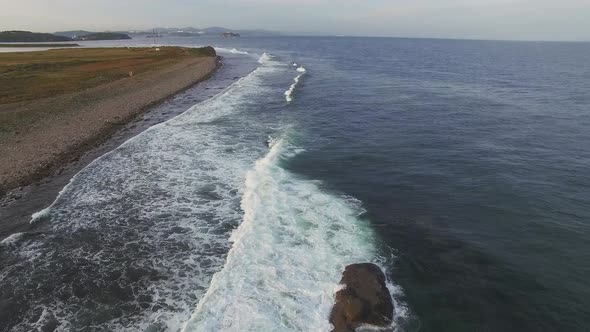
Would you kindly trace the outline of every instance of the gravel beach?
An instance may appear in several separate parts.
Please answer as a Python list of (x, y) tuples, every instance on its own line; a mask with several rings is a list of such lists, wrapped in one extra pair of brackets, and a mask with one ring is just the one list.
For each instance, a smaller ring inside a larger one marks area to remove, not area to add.
[(5, 112), (37, 111), (47, 113), (42, 119), (4, 138), (0, 143), (0, 197), (13, 189), (30, 184), (46, 176), (59, 167), (77, 158), (87, 150), (107, 139), (118, 128), (131, 120), (147, 108), (209, 77), (218, 67), (219, 62), (217, 57), (202, 57), (183, 60), (165, 68), (128, 77), (79, 92), (31, 101), (0, 105), (0, 113)]

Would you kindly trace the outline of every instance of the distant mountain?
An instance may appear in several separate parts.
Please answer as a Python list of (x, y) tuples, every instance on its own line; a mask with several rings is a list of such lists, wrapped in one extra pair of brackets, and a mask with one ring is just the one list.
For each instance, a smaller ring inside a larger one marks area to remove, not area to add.
[(4, 31), (0, 33), (0, 42), (52, 42), (67, 41), (71, 41), (72, 39), (67, 37), (54, 35), (47, 33), (36, 33), (28, 31)]
[(199, 36), (200, 34), (195, 32), (179, 31), (175, 31), (177, 32), (172, 32), (168, 33), (168, 35), (173, 36), (182, 37), (186, 37)]
[(67, 37), (72, 38), (87, 35), (95, 33), (93, 32), (82, 30), (74, 30), (72, 31), (63, 31), (55, 32), (54, 35)]
[(192, 32), (197, 33), (201, 32), (201, 29), (192, 27), (184, 27), (179, 29), (185, 32)]
[(172, 27), (160, 28), (162, 27), (133, 33), (143, 35), (151, 35), (155, 32), (157, 35), (168, 36), (197, 36), (201, 35), (212, 36), (220, 36), (227, 33), (233, 33), (245, 36), (274, 36), (279, 35), (279, 33), (262, 30), (237, 30), (221, 27), (209, 27), (200, 29), (193, 27), (186, 27), (180, 28)]
[(108, 32), (103, 32), (99, 33), (92, 33), (80, 36), (75, 37), (74, 40), (86, 40), (90, 41), (105, 40), (122, 40), (131, 39), (131, 37), (126, 34), (122, 33)]
[(207, 28), (202, 29), (202, 31), (209, 35), (220, 35), (224, 33), (231, 32), (234, 30), (221, 27), (209, 27)]
[(238, 30), (234, 31), (244, 36), (244, 35), (249, 36), (259, 36), (257, 37), (266, 36), (279, 36), (283, 35), (282, 33), (273, 31), (269, 31), (260, 29), (255, 29), (257, 30)]
[(280, 35), (280, 33), (269, 31), (259, 29), (255, 30), (230, 29), (222, 27), (208, 27), (210, 28), (201, 29), (208, 35), (222, 35), (226, 33), (233, 33), (238, 34), (242, 36), (275, 36)]

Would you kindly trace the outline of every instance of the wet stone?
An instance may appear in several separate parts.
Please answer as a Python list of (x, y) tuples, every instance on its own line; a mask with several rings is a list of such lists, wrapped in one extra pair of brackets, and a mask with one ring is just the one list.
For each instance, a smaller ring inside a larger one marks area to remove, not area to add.
[(351, 332), (366, 325), (381, 328), (385, 331), (389, 330), (393, 319), (394, 305), (388, 289), (385, 283), (386, 279), (384, 274), (378, 266), (368, 263), (362, 264), (355, 264), (346, 266), (341, 282), (345, 287), (336, 293), (335, 303), (330, 316), (330, 321), (334, 327), (333, 332)]

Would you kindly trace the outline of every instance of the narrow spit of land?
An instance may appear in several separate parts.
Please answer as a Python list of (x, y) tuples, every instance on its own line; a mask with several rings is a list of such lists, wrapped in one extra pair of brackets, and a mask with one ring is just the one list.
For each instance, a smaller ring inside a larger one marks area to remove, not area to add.
[(122, 125), (131, 120), (145, 109), (209, 77), (216, 69), (219, 63), (213, 47), (197, 48), (164, 47), (160, 48), (124, 48), (64, 49), (35, 52), (0, 53), (0, 198), (13, 189), (31, 184), (50, 174), (59, 167), (76, 159), (89, 149), (104, 141)]
[(67, 47), (77, 47), (81, 45), (74, 43), (0, 43), (0, 48), (54, 48)]

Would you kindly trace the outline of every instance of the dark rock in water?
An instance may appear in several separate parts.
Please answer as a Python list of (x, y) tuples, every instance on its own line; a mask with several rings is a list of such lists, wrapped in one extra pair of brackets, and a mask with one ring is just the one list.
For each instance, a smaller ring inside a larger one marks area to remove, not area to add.
[(393, 317), (394, 305), (390, 294), (385, 283), (386, 279), (384, 274), (378, 266), (368, 263), (362, 264), (355, 264), (347, 266), (344, 272), (340, 283), (345, 285), (345, 288), (336, 293), (336, 300), (330, 316), (330, 321), (334, 326), (333, 332), (346, 332), (353, 331), (364, 324), (369, 324), (374, 326), (387, 328), (391, 325)]

